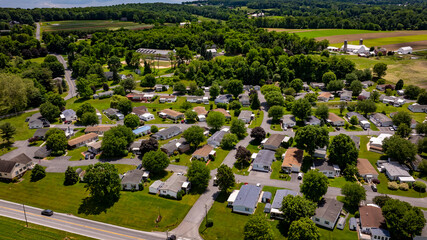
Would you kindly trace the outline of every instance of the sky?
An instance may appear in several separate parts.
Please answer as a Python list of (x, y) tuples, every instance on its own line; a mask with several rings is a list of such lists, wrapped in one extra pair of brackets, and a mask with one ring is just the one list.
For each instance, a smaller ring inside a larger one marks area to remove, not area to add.
[(155, 2), (176, 3), (180, 3), (184, 0), (0, 0), (0, 7), (9, 8), (49, 8), (53, 7), (60, 8), (76, 7), (99, 6), (104, 6), (121, 4), (126, 3), (150, 3)]

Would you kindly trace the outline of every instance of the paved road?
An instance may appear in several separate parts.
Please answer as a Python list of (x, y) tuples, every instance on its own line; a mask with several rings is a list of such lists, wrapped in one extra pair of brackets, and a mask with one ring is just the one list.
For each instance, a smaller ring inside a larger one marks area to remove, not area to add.
[(41, 41), (40, 27), (40, 23), (38, 21), (36, 24), (36, 39), (39, 41)]
[(72, 71), (68, 69), (67, 63), (66, 62), (62, 56), (58, 54), (52, 54), (57, 57), (58, 61), (64, 66), (65, 72), (65, 79), (67, 83), (68, 87), (68, 95), (63, 99), (66, 100), (70, 99), (73, 97), (77, 96), (75, 81), (72, 78), (71, 80), (71, 75)]
[[(142, 240), (146, 239), (153, 240), (162, 240), (166, 239), (166, 234), (159, 232), (145, 232), (99, 222), (77, 217), (68, 214), (58, 213), (54, 213), (54, 215), (49, 217), (40, 215), (42, 209), (28, 206), (25, 206), (25, 209), (28, 222), (69, 232), (98, 239), (111, 240)], [(0, 215), (18, 220), (25, 221), (24, 213), (22, 205), (2, 200), (0, 200)]]

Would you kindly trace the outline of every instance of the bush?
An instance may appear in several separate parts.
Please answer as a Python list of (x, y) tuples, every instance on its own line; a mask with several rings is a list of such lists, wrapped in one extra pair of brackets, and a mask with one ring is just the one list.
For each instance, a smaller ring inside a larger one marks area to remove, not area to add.
[(386, 196), (375, 196), (373, 199), (373, 203), (379, 206), (379, 207), (383, 207), (388, 200), (391, 199), (389, 196), (385, 195)]
[(399, 189), (404, 191), (408, 191), (409, 189), (409, 185), (406, 183), (402, 183), (399, 185)]
[(385, 79), (378, 79), (377, 82), (378, 85), (385, 84)]
[(153, 133), (157, 133), (158, 131), (158, 127), (154, 125), (152, 125), (150, 130), (152, 134)]
[(183, 192), (182, 190), (178, 192), (177, 195), (177, 200), (182, 200)]
[(426, 188), (426, 184), (420, 181), (415, 181), (417, 182), (414, 182), (413, 186), (414, 190), (418, 191), (419, 192), (425, 192)]
[(359, 211), (356, 211), (354, 215), (355, 218), (359, 218), (360, 216), (360, 215)]
[(372, 179), (372, 182), (375, 184), (380, 184), (380, 180), (376, 179)]
[(398, 190), (399, 188), (399, 184), (396, 183), (398, 182), (389, 182), (388, 184), (388, 188), (391, 190)]
[(226, 110), (227, 110), (228, 105), (225, 103), (218, 103), (217, 106), (217, 108), (222, 108)]
[(206, 223), (206, 227), (212, 227), (213, 225), (213, 219), (209, 218), (208, 218)]

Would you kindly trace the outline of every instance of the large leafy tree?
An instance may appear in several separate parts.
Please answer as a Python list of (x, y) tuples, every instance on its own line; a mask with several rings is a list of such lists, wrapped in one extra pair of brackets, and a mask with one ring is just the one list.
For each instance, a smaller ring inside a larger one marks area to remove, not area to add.
[(236, 98), (240, 95), (239, 94), (243, 92), (243, 85), (242, 81), (238, 80), (231, 80), (228, 82), (227, 91), (231, 94), (232, 94), (234, 98)]
[(198, 192), (203, 192), (207, 187), (209, 183), (210, 177), (210, 171), (206, 164), (200, 161), (193, 161), (190, 166), (187, 173), (188, 179), (191, 183), (193, 188), (194, 189)]
[(265, 130), (261, 127), (256, 127), (252, 129), (251, 134), (250, 136), (256, 140), (256, 141), (260, 142), (265, 138), (266, 134)]
[(300, 218), (302, 219), (293, 222), (290, 226), (288, 234), (288, 240), (319, 240), (320, 236), (319, 229), (311, 219), (307, 218)]
[(216, 174), (218, 186), (221, 191), (226, 191), (231, 188), (234, 187), (235, 183), (235, 178), (231, 168), (224, 164), (222, 164), (218, 169), (217, 174)]
[(426, 221), (422, 212), (418, 207), (411, 206), (409, 203), (394, 199), (387, 200), (382, 208), (383, 215), (385, 219), (388, 228), (392, 235), (393, 239), (411, 239), (415, 236), (420, 234), (425, 225)]
[(333, 81), (337, 80), (336, 75), (332, 72), (327, 72), (323, 74), (322, 78), (322, 82), (326, 83), (324, 84), (326, 85), (332, 81)]
[(274, 239), (274, 235), (270, 225), (265, 218), (261, 215), (256, 214), (251, 216), (247, 222), (244, 227), (244, 239), (247, 240), (272, 240)]
[(397, 113), (393, 115), (392, 120), (394, 125), (398, 126), (403, 123), (407, 125), (409, 127), (411, 125), (411, 121), (412, 119), (409, 113), (407, 112), (402, 111), (398, 111)]
[(297, 79), (292, 80), (289, 84), (289, 86), (295, 90), (297, 92), (301, 91), (303, 88), (303, 82), (302, 80), (297, 78)]
[(108, 131), (104, 133), (104, 137), (101, 145), (101, 149), (106, 157), (118, 157), (122, 156), (127, 155), (127, 148), (130, 143), (134, 140), (135, 136), (130, 128), (123, 125), (119, 125), (112, 128)]
[(86, 171), (85, 178), (86, 183), (84, 187), (90, 192), (91, 197), (95, 200), (99, 202), (108, 203), (113, 203), (119, 200), (120, 196), (121, 182), (118, 171), (114, 165), (107, 163), (97, 163), (94, 165), (90, 165)]
[(304, 194), (305, 198), (306, 198), (314, 202), (318, 202), (326, 193), (328, 188), (328, 179), (324, 174), (320, 172), (316, 169), (317, 170), (311, 170), (306, 173), (303, 178), (303, 182), (300, 186), (300, 191)]
[(284, 98), (280, 92), (274, 91), (272, 91), (265, 94), (265, 98), (268, 105), (271, 107), (276, 105), (283, 106), (285, 102)]
[(51, 122), (55, 121), (55, 119), (59, 117), (60, 113), (60, 109), (56, 106), (49, 102), (46, 102), (41, 105), (40, 106), (40, 111), (41, 115), (49, 121)]
[(274, 122), (278, 122), (282, 117), (284, 113), (284, 110), (282, 106), (276, 105), (274, 106), (272, 106), (268, 111), (268, 117), (271, 117), (273, 121)]
[(339, 134), (338, 136), (334, 137), (329, 146), (329, 160), (334, 163), (338, 164), (341, 169), (345, 169), (347, 165), (356, 165), (358, 156), (358, 151), (353, 140), (347, 135), (343, 134)]
[(222, 113), (213, 111), (209, 113), (207, 118), (206, 120), (209, 127), (214, 128), (212, 129), (216, 131), (219, 130), (225, 123), (225, 117)]
[(80, 78), (77, 78), (76, 83), (77, 92), (78, 92), (80, 97), (86, 99), (90, 98), (94, 93), (90, 86), (90, 81), (82, 77), (78, 77)]
[(12, 142), (13, 137), (16, 133), (16, 129), (11, 123), (7, 122), (6, 122), (0, 125), (0, 134), (1, 138), (7, 142), (7, 144), (11, 144)]
[(45, 169), (40, 165), (38, 164), (36, 164), (32, 170), (31, 173), (31, 182), (35, 182), (40, 180), (44, 178), (46, 175)]
[(108, 66), (111, 72), (113, 72), (113, 79), (114, 81), (118, 81), (119, 79), (118, 75), (118, 71), (121, 67), (121, 59), (116, 56), (112, 56), (108, 61)]
[(322, 148), (329, 145), (329, 134), (326, 128), (318, 126), (314, 126), (308, 125), (301, 128), (296, 132), (295, 139), (298, 148), (306, 150), (310, 155), (313, 155), (316, 148)]
[(356, 80), (352, 82), (350, 86), (350, 90), (353, 91), (353, 96), (357, 96), (361, 93), (363, 89), (363, 85), (362, 84), (359, 80)]
[(426, 90), (424, 90), (417, 86), (413, 85), (408, 85), (405, 90), (404, 94), (406, 98), (412, 99), (414, 100), (418, 98), (419, 94)]
[(238, 164), (244, 164), (245, 166), (249, 164), (251, 159), (251, 152), (249, 150), (242, 146), (239, 146), (237, 149), (235, 157), (237, 161)]
[(49, 92), (46, 96), (46, 101), (47, 101), (58, 107), (59, 109), (63, 109), (65, 107), (66, 103), (64, 99), (62, 98), (60, 94), (52, 92)]
[(72, 167), (68, 166), (66, 172), (65, 170), (65, 174), (64, 185), (68, 186), (69, 185), (73, 185), (77, 183), (79, 178), (77, 173), (76, 172)]
[(87, 102), (79, 106), (76, 112), (77, 117), (81, 118), (83, 114), (88, 112), (95, 113), (96, 113), (96, 109), (89, 103)]
[(311, 106), (310, 102), (306, 99), (302, 98), (304, 99), (299, 99), (293, 102), (292, 113), (293, 115), (301, 120), (303, 120), (311, 116), (312, 114)]
[(124, 119), (124, 125), (129, 128), (134, 129), (138, 127), (140, 123), (140, 120), (138, 116), (134, 114), (128, 114)]
[(187, 129), (183, 132), (183, 136), (186, 140), (189, 143), (193, 145), (197, 148), (200, 144), (206, 140), (206, 138), (204, 134), (204, 130), (202, 127), (195, 125)]
[(299, 196), (288, 195), (283, 198), (282, 205), (280, 209), (283, 212), (282, 217), (283, 215), (283, 220), (286, 224), (290, 224), (294, 221), (300, 220), (302, 218), (309, 218), (313, 216), (317, 207), (317, 205), (313, 202), (300, 196)]
[(379, 62), (381, 63), (376, 63), (373, 68), (373, 72), (377, 75), (378, 78), (382, 78), (386, 73), (387, 69), (387, 64), (383, 63)]
[(234, 148), (238, 141), (238, 137), (234, 134), (230, 133), (227, 134), (226, 133), (221, 141), (221, 145), (220, 143), (221, 148), (229, 150)]
[(362, 200), (366, 200), (366, 192), (365, 188), (357, 183), (347, 183), (342, 187), (341, 192), (344, 196), (344, 200), (348, 207), (355, 209), (359, 206), (359, 204)]
[(251, 92), (250, 99), (250, 105), (251, 109), (256, 110), (260, 108), (260, 102), (258, 97), (258, 93), (256, 92), (252, 93)]
[(321, 119), (325, 122), (326, 122), (327, 118), (328, 120), (329, 114), (329, 109), (327, 105), (323, 104), (321, 105), (317, 106), (319, 107), (315, 110), (315, 115)]
[(132, 78), (128, 78), (121, 80), (120, 85), (123, 87), (126, 92), (131, 92), (134, 88), (135, 90), (136, 84), (136, 83), (134, 79)]
[(220, 93), (220, 88), (218, 84), (214, 83), (209, 89), (209, 96), (213, 99), (215, 99)]
[(159, 147), (158, 141), (154, 138), (150, 138), (146, 140), (142, 140), (141, 143), (140, 149), (141, 155), (143, 155), (148, 152), (153, 151), (157, 151)]
[(91, 126), (95, 125), (99, 123), (99, 119), (96, 113), (90, 112), (85, 112), (80, 119), (82, 125), (87, 126)]
[(65, 135), (65, 132), (59, 129), (51, 129), (45, 134), (46, 140), (46, 147), (54, 153), (52, 154), (62, 154), (65, 150), (67, 147), (68, 141)]
[(239, 119), (234, 119), (236, 120), (232, 120), (230, 130), (230, 132), (234, 134), (240, 139), (244, 138), (246, 134), (246, 129), (247, 129), (244, 122), (243, 121)]
[(363, 113), (365, 116), (369, 113), (375, 112), (377, 108), (377, 107), (374, 101), (372, 100), (361, 100), (357, 102), (356, 110)]
[(160, 150), (156, 150), (158, 151), (151, 151), (144, 154), (142, 161), (142, 166), (147, 170), (155, 174), (161, 173), (169, 164), (169, 160), (167, 154)]
[(384, 139), (382, 149), (383, 147), (384, 153), (385, 153), (391, 158), (400, 162), (401, 163), (409, 163), (413, 161), (417, 152), (417, 148), (415, 144), (412, 143), (408, 140), (404, 139), (397, 135), (392, 135), (394, 136)]

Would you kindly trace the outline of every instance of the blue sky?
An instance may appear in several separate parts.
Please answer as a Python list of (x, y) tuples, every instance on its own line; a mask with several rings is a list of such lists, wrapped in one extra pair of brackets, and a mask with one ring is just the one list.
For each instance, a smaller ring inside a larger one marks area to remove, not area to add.
[(59, 7), (63, 8), (64, 7), (77, 7), (98, 6), (115, 5), (119, 4), (128, 3), (140, 3), (157, 2), (176, 3), (180, 3), (184, 0), (123, 0), (0, 0), (0, 7), (17, 8), (40, 8)]

